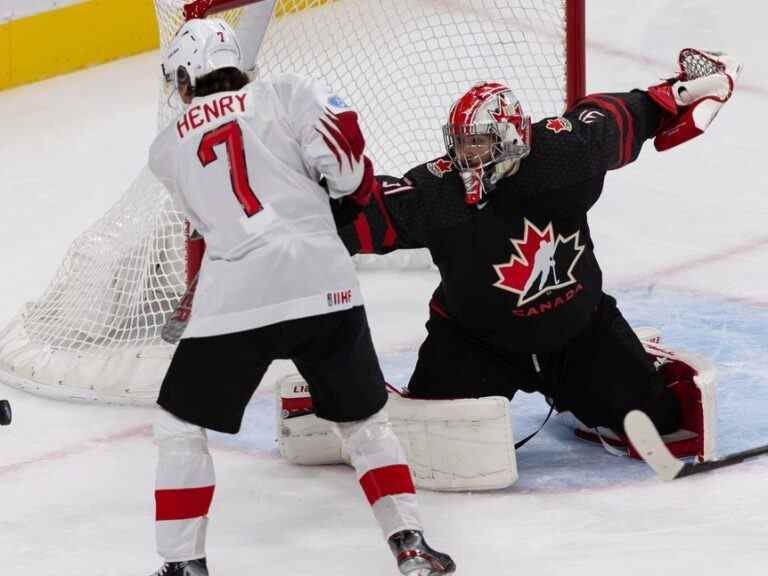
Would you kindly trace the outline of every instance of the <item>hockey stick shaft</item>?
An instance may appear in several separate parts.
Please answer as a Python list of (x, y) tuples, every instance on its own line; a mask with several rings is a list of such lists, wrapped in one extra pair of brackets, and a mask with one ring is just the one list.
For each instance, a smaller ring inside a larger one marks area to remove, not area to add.
[(196, 290), (198, 279), (198, 274), (195, 274), (185, 292), (174, 307), (173, 311), (162, 327), (161, 332), (161, 337), (167, 344), (177, 344), (181, 337), (188, 323)]
[(768, 454), (768, 444), (750, 449), (726, 455), (721, 458), (696, 464), (686, 463), (676, 477), (677, 478), (683, 477), (700, 473), (737, 464), (749, 459)]

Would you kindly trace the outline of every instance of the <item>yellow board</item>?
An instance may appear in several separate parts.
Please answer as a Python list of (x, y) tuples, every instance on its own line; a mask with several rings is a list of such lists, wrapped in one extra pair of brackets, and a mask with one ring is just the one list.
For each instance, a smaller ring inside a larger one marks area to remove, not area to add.
[(29, 83), (121, 57), (139, 53), (158, 47), (158, 40), (152, 0), (91, 0), (86, 2), (12, 21), (0, 25), (0, 89)]
[[(0, 24), (0, 90), (41, 80), (119, 58), (136, 54), (157, 48), (159, 43), (153, 0), (89, 0), (81, 3), (28, 17)], [(275, 10), (276, 17), (323, 5), (334, 0), (278, 0)]]
[(304, 10), (324, 5), (333, 0), (278, 0), (275, 7), (274, 14), (275, 17), (279, 17), (287, 14)]

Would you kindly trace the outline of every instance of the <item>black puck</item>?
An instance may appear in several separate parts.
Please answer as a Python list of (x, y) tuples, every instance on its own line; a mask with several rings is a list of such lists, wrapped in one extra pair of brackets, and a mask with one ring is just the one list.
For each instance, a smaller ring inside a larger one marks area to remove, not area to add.
[(8, 400), (0, 400), (0, 425), (9, 425), (12, 420), (12, 413), (10, 404)]

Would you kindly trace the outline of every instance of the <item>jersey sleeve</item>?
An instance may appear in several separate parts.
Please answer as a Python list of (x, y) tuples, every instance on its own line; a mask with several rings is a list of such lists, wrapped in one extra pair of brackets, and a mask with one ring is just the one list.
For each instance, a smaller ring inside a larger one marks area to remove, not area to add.
[(596, 168), (602, 171), (617, 169), (635, 160), (638, 156), (645, 141), (655, 136), (662, 121), (663, 111), (645, 92), (638, 90), (626, 93), (604, 94), (590, 95), (579, 101), (566, 115), (582, 135), (584, 142), (597, 161)]
[(365, 141), (359, 126), (357, 113), (320, 80), (305, 78), (293, 75), (284, 75), (275, 85), (285, 104), (287, 120), (297, 137), (307, 166), (317, 180), (324, 179), (331, 199), (347, 198), (361, 205), (366, 205), (374, 188), (373, 167), (369, 159), (364, 155)]
[(443, 208), (435, 202), (439, 190), (429, 186), (429, 180), (425, 183), (418, 178), (424, 166), (419, 166), (401, 178), (382, 175), (375, 176), (378, 184), (370, 202), (358, 216), (352, 224), (344, 227), (339, 232), (350, 254), (385, 254), (398, 249), (429, 248), (431, 236), (435, 225), (434, 214)]
[(535, 177), (543, 188), (565, 188), (595, 178), (601, 178), (607, 171), (620, 168), (636, 159), (645, 141), (655, 135), (662, 119), (662, 109), (640, 90), (626, 93), (589, 95), (578, 102), (561, 117), (544, 119), (534, 124), (531, 156), (523, 160), (522, 169)]

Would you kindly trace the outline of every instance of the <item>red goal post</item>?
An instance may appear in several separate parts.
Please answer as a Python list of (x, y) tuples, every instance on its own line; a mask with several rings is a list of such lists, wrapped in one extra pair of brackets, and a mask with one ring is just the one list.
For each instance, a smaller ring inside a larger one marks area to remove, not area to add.
[[(236, 29), (247, 48), (259, 47), (255, 64), (258, 75), (292, 72), (320, 76), (358, 111), (376, 173), (402, 175), (407, 169), (444, 153), (440, 129), (452, 101), (478, 80), (497, 80), (511, 86), (534, 119), (562, 113), (567, 104), (584, 94), (584, 0), (278, 0), (265, 34), (254, 19), (275, 1), (205, 0), (209, 14), (212, 8)], [(47, 396), (118, 403), (152, 403), (174, 349), (160, 340), (160, 330), (187, 287), (187, 248), (184, 217), (175, 209), (162, 185), (145, 168), (110, 211), (75, 240), (43, 296), (25, 306), (0, 333), (0, 381)], [(163, 48), (185, 19), (184, 0), (154, 0)], [(158, 116), (161, 128), (181, 110), (163, 80), (157, 60), (157, 84), (160, 88)], [(393, 255), (396, 266), (425, 262), (425, 257), (402, 251)]]

